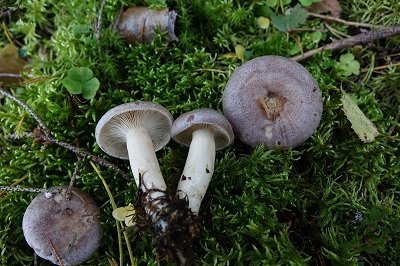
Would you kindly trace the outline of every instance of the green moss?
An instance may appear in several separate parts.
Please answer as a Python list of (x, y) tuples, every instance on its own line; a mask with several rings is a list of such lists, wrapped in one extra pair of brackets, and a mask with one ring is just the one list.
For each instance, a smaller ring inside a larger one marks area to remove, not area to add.
[[(398, 68), (393, 67), (343, 78), (336, 65), (341, 55), (351, 51), (364, 69), (398, 62), (398, 37), (380, 41), (371, 46), (355, 47), (336, 52), (323, 52), (302, 63), (318, 81), (324, 100), (324, 111), (319, 129), (306, 143), (292, 151), (269, 151), (261, 147), (253, 149), (237, 140), (232, 147), (218, 153), (215, 173), (200, 212), (201, 237), (194, 247), (195, 257), (199, 264), (276, 265), (357, 265), (362, 264), (387, 265), (399, 260), (399, 193), (400, 187), (399, 136), (400, 75)], [(242, 61), (228, 56), (238, 44), (244, 46), (250, 58), (270, 54), (290, 57), (298, 49), (309, 50), (329, 42), (334, 36), (325, 29), (322, 20), (309, 18), (303, 27), (322, 30), (321, 40), (315, 41), (311, 32), (282, 33), (271, 27), (267, 30), (258, 29), (257, 16), (270, 16), (270, 12), (281, 14), (291, 5), (278, 5), (272, 10), (266, 10), (263, 1), (166, 1), (167, 5), (178, 12), (175, 31), (180, 41), (165, 43), (161, 33), (151, 44), (128, 45), (114, 30), (116, 12), (133, 4), (163, 6), (165, 1), (105, 1), (102, 17), (101, 39), (97, 40), (94, 28), (100, 6), (99, 1), (66, 1), (32, 1), (7, 2), (7, 6), (19, 7), (5, 23), (15, 40), (22, 43), (27, 52), (32, 78), (41, 78), (26, 85), (9, 85), (13, 92), (36, 111), (56, 137), (110, 160), (129, 173), (129, 163), (106, 156), (95, 143), (94, 134), (96, 123), (107, 110), (122, 103), (138, 100), (155, 101), (167, 107), (175, 117), (184, 112), (200, 107), (209, 107), (222, 111), (221, 96), (229, 77)], [(77, 162), (75, 154), (58, 147), (39, 145), (23, 135), (36, 127), (36, 123), (24, 110), (8, 99), (0, 99), (0, 185), (8, 185), (26, 175), (23, 187), (48, 187), (68, 183)], [(9, 193), (0, 200), (0, 265), (33, 265), (33, 252), (22, 239), (21, 222), (25, 208), (35, 194)], [(92, 195), (100, 207), (105, 235), (101, 247), (86, 265), (109, 265), (108, 258), (119, 260), (115, 223), (104, 187), (87, 160), (79, 162), (80, 176), (75, 185)], [(343, 17), (376, 25), (399, 25), (397, 1), (357, 1), (343, 2)], [(359, 140), (341, 109), (341, 88), (352, 94), (362, 110), (382, 134), (373, 143), (365, 144)], [(61, 82), (72, 66), (91, 68), (101, 85), (94, 99), (88, 101), (69, 94)], [(185, 163), (187, 148), (172, 142), (157, 155), (172, 194)], [(119, 207), (135, 201), (137, 196), (134, 182), (128, 182), (112, 170), (101, 168)], [(128, 231), (138, 265), (156, 265), (152, 236), (148, 231)], [(348, 34), (356, 33), (359, 29), (334, 23), (331, 27)], [(7, 42), (6, 36), (0, 35), (0, 43), (3, 47)], [(129, 259), (124, 245), (124, 262)], [(48, 265), (40, 259), (38, 265)], [(10, 139), (13, 133), (20, 137)]]

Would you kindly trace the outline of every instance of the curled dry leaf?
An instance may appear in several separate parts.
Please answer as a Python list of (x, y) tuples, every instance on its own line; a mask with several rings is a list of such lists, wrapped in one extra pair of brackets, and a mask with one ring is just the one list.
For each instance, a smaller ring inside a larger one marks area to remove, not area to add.
[(318, 14), (325, 13), (329, 13), (333, 16), (336, 17), (340, 17), (340, 15), (342, 11), (342, 9), (338, 1), (339, 0), (322, 0), (322, 1), (315, 3), (314, 3), (310, 6), (306, 8), (309, 12), (318, 13)]
[(11, 75), (7, 76), (6, 74), (20, 74), (20, 73), (24, 68), (27, 63), (26, 61), (19, 57), (18, 50), (20, 49), (13, 44), (6, 44), (0, 51), (0, 74), (3, 74), (4, 76), (0, 76), (0, 82), (10, 83), (11, 82), (15, 82), (21, 79), (18, 76), (14, 77)]
[(133, 44), (140, 43), (147, 43), (153, 41), (158, 31), (163, 32), (167, 32), (167, 36), (168, 40), (176, 41), (177, 37), (174, 33), (175, 20), (177, 15), (176, 11), (171, 11), (167, 8), (156, 10), (145, 7), (132, 7), (123, 12), (117, 25), (117, 27), (122, 36), (126, 38), (128, 42)]

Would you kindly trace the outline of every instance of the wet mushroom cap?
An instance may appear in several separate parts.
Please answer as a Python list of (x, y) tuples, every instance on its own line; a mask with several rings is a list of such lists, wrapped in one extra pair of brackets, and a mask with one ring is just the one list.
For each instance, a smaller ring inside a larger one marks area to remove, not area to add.
[(133, 102), (120, 105), (111, 109), (103, 115), (96, 127), (95, 133), (96, 141), (102, 150), (111, 156), (123, 159), (129, 159), (129, 157), (126, 142), (126, 135), (129, 130), (136, 127), (145, 127), (153, 143), (155, 151), (158, 151), (168, 143), (170, 139), (170, 132), (173, 121), (173, 117), (166, 108), (156, 103), (150, 102)]
[(173, 124), (171, 131), (171, 135), (173, 139), (177, 142), (186, 146), (190, 145), (192, 138), (192, 133), (197, 129), (202, 128), (206, 128), (212, 131), (214, 135), (215, 142), (215, 146), (216, 150), (222, 149), (232, 144), (234, 137), (232, 127), (227, 119), (220, 113), (212, 109), (206, 108), (201, 108), (183, 114), (176, 119)]
[(288, 58), (277, 56), (264, 56), (250, 60), (238, 68), (229, 79), (223, 94), (223, 108), (224, 114), (231, 123), (235, 133), (241, 141), (252, 146), (263, 144), (268, 148), (288, 149), (300, 145), (311, 136), (319, 125), (323, 109), (321, 93), (317, 83), (310, 73), (302, 65)]
[(54, 189), (61, 193), (54, 194), (50, 197), (43, 192), (34, 198), (26, 210), (24, 214), (22, 225), (24, 235), (27, 242), (34, 250), (37, 255), (58, 265), (76, 265), (85, 262), (97, 249), (100, 245), (102, 237), (102, 228), (99, 219), (100, 211), (91, 197), (77, 188), (72, 189), (71, 199), (67, 200), (65, 196), (68, 187), (59, 187)]

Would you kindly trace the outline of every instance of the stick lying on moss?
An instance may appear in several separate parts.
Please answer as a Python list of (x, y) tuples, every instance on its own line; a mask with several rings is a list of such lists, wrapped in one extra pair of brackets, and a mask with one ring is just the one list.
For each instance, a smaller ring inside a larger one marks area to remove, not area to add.
[(296, 61), (300, 61), (306, 59), (315, 55), (320, 52), (327, 50), (331, 50), (332, 51), (349, 47), (359, 44), (364, 44), (369, 43), (376, 40), (398, 35), (400, 35), (400, 25), (394, 25), (396, 26), (391, 26), (363, 33), (336, 41), (318, 48), (308, 51), (300, 55), (290, 58)]
[(1, 87), (0, 88), (0, 94), (14, 101), (23, 108), (35, 119), (38, 124), (38, 128), (34, 129), (33, 134), (27, 136), (32, 136), (37, 142), (45, 144), (55, 144), (71, 151), (83, 158), (88, 158), (102, 166), (106, 167), (119, 173), (126, 179), (128, 180), (130, 179), (129, 175), (122, 170), (117, 166), (106, 160), (81, 149), (66, 142), (61, 141), (55, 138), (52, 134), (50, 130), (36, 113), (27, 105), (19, 99)]

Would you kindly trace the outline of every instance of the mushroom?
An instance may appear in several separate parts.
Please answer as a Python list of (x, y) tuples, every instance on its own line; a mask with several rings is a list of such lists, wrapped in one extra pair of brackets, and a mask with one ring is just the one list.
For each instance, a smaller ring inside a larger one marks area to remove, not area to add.
[(321, 94), (317, 83), (310, 73), (300, 64), (290, 59), (278, 56), (264, 56), (250, 60), (238, 68), (229, 79), (223, 94), (223, 112), (232, 125), (234, 131), (241, 141), (253, 147), (262, 144), (271, 149), (275, 148), (286, 149), (298, 146), (307, 140), (314, 132), (318, 126), (321, 118), (323, 108)]
[(186, 146), (190, 146), (187, 159), (178, 185), (177, 194), (179, 198), (187, 198), (191, 211), (196, 214), (198, 213), (201, 203), (209, 184), (214, 171), (215, 155), (216, 151), (224, 148), (232, 144), (234, 137), (231, 125), (227, 119), (220, 113), (214, 110), (206, 108), (201, 108), (181, 115), (174, 121), (171, 132), (172, 138), (177, 142)]
[(97, 249), (100, 245), (102, 237), (102, 228), (98, 218), (100, 213), (99, 209), (89, 195), (76, 188), (71, 189), (71, 196), (68, 201), (66, 196), (68, 187), (57, 187), (53, 189), (58, 193), (42, 193), (35, 197), (27, 208), (23, 216), (22, 227), (25, 238), (27, 242), (34, 250), (37, 255), (58, 265), (76, 265), (85, 262)]
[(176, 42), (177, 38), (174, 32), (175, 21), (177, 14), (174, 10), (170, 11), (166, 8), (157, 10), (146, 7), (131, 7), (122, 13), (118, 22), (117, 27), (123, 37), (131, 44), (142, 43), (148, 43), (154, 40), (156, 36), (156, 30), (168, 33), (167, 38)]
[(132, 172), (134, 176), (137, 187), (144, 192), (148, 191), (146, 200), (151, 204), (155, 205), (155, 209), (148, 207), (146, 211), (154, 222), (156, 218), (157, 211), (163, 209), (165, 206), (161, 199), (166, 196), (166, 184), (162, 175), (155, 152), (159, 150), (169, 142), (170, 138), (170, 132), (173, 120), (172, 116), (167, 109), (157, 103), (149, 102), (134, 102), (120, 105), (111, 109), (103, 115), (96, 127), (95, 133), (96, 141), (102, 150), (111, 156), (123, 159), (129, 159)]

